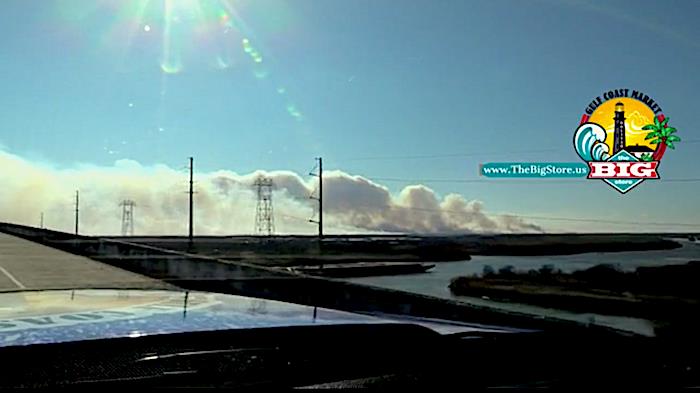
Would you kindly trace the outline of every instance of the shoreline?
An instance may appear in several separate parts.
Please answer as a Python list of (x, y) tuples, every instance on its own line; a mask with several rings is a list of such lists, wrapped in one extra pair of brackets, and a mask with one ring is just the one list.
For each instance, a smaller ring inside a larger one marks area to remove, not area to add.
[(236, 261), (245, 261), (270, 266), (283, 266), (369, 262), (445, 262), (470, 260), (472, 256), (539, 256), (570, 255), (595, 252), (604, 252), (608, 253), (634, 251), (670, 250), (682, 247), (680, 243), (659, 235), (632, 235), (628, 234), (610, 235), (469, 235), (437, 237), (433, 236), (337, 236), (325, 238), (320, 243), (317, 238), (305, 236), (263, 237), (222, 237), (196, 238), (191, 246), (185, 237), (161, 237), (125, 238), (121, 240)]
[(575, 312), (584, 312), (644, 318), (660, 322), (667, 322), (687, 319), (700, 310), (700, 289), (694, 284), (700, 276), (700, 261), (690, 261), (682, 265), (666, 265), (651, 267), (640, 267), (632, 272), (625, 272), (612, 265), (601, 264), (585, 270), (581, 270), (570, 273), (563, 273), (549, 266), (543, 266), (539, 271), (533, 270), (517, 273), (507, 268), (498, 272), (488, 272), (482, 276), (459, 276), (452, 279), (448, 286), (452, 295), (485, 298), (495, 301), (518, 303)]

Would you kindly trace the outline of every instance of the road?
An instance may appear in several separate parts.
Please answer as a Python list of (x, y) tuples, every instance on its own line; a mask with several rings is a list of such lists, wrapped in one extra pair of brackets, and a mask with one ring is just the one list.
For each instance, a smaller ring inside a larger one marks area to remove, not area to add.
[(171, 288), (161, 281), (127, 271), (84, 257), (71, 254), (20, 238), (0, 233), (0, 291), (31, 289), (109, 288)]

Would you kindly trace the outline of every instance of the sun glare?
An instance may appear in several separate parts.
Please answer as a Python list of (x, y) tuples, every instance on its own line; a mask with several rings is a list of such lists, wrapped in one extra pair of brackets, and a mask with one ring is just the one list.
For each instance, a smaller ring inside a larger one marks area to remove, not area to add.
[(150, 56), (142, 63), (157, 66), (162, 74), (160, 94), (166, 96), (169, 77), (189, 71), (200, 72), (202, 65), (218, 72), (248, 71), (253, 78), (268, 83), (272, 91), (284, 96), (284, 111), (296, 121), (302, 121), (305, 117), (272, 69), (275, 59), (261, 43), (262, 34), (253, 30), (246, 22), (230, 0), (96, 0), (91, 7), (80, 8), (66, 1), (58, 11), (69, 21), (86, 26), (86, 21), (93, 18), (103, 20), (101, 31), (88, 33), (99, 37), (99, 43), (109, 48), (109, 55), (124, 57), (114, 59), (119, 63), (129, 63), (132, 56)]

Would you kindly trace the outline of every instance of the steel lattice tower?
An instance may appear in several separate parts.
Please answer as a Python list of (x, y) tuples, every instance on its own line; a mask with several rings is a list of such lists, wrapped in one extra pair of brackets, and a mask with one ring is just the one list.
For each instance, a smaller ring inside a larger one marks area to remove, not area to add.
[(120, 203), (122, 207), (122, 219), (121, 232), (122, 236), (133, 236), (134, 232), (134, 215), (133, 217), (135, 202), (132, 200), (125, 200)]
[(273, 182), (271, 178), (261, 176), (256, 179), (254, 184), (257, 189), (257, 201), (255, 225), (257, 234), (264, 234), (270, 237), (274, 232), (274, 220), (272, 200), (272, 194)]

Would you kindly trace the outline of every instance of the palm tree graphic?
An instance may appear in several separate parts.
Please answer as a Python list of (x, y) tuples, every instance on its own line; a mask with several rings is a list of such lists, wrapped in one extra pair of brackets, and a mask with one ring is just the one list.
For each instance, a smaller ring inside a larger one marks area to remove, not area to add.
[(646, 125), (641, 129), (651, 131), (646, 135), (645, 140), (653, 139), (648, 143), (657, 145), (655, 150), (650, 160), (659, 161), (663, 156), (667, 147), (675, 150), (674, 142), (679, 142), (682, 140), (677, 136), (673, 134), (677, 131), (676, 128), (670, 127), (667, 125), (670, 118), (665, 118), (662, 122), (656, 116), (654, 119), (654, 124)]

